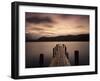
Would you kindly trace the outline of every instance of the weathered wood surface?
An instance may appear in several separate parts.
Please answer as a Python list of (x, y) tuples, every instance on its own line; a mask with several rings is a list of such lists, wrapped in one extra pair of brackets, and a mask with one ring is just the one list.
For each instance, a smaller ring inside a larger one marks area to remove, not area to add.
[(69, 60), (68, 57), (67, 49), (65, 45), (63, 44), (57, 44), (53, 49), (53, 57), (51, 61), (50, 66), (70, 66), (71, 65)]

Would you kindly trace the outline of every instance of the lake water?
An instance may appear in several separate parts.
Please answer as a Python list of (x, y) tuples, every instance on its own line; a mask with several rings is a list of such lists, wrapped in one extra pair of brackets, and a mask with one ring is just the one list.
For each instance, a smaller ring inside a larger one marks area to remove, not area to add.
[(67, 51), (69, 55), (69, 59), (72, 66), (73, 66), (75, 61), (74, 60), (74, 51), (77, 50), (79, 51), (79, 65), (89, 65), (89, 42), (26, 42), (26, 49), (25, 47), (26, 51), (26, 68), (30, 68), (39, 67), (39, 57), (42, 52), (44, 55), (44, 67), (48, 67), (49, 63), (50, 64), (53, 54), (53, 49), (56, 45), (57, 44), (65, 44), (67, 48)]

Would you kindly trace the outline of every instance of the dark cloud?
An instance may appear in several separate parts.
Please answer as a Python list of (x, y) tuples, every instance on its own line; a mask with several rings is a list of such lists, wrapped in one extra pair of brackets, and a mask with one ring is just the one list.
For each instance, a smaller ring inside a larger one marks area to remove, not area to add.
[(89, 19), (89, 15), (78, 15), (66, 14), (61, 14), (57, 16), (63, 19), (70, 19), (71, 17), (71, 19), (75, 18), (79, 19), (88, 20)]
[[(28, 12), (30, 13), (26, 12), (26, 23), (39, 24), (48, 24), (49, 22), (49, 24), (52, 23), (50, 24), (54, 23), (54, 22), (53, 18), (49, 15), (44, 13), (32, 13)], [(50, 25), (48, 25), (48, 26), (49, 26)]]
[(53, 20), (49, 17), (29, 17), (31, 18), (26, 18), (26, 22), (32, 23), (35, 24), (48, 23), (53, 23)]
[(82, 16), (81, 15), (80, 20), (84, 21), (84, 22), (89, 24), (90, 19), (89, 21), (89, 15), (87, 16)]
[(68, 19), (72, 18), (79, 17), (78, 15), (66, 14), (59, 14), (58, 17), (62, 19)]
[(35, 17), (46, 17), (48, 15), (45, 13), (37, 13), (27, 12), (25, 13), (26, 17), (26, 18)]
[(80, 19), (87, 20), (89, 20), (89, 15), (83, 15), (85, 16), (80, 16)]
[(67, 14), (59, 14), (58, 17), (62, 18), (66, 19), (64, 18), (70, 18), (68, 17), (72, 15)]

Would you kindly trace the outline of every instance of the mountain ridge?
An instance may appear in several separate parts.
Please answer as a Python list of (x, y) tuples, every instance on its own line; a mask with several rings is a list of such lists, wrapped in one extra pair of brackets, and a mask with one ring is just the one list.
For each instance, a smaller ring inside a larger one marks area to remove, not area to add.
[(38, 41), (36, 42), (41, 41), (89, 41), (89, 34), (81, 34), (77, 35), (66, 35), (62, 36), (48, 37), (41, 37), (38, 39), (29, 39), (31, 40), (26, 39), (26, 42), (32, 42), (36, 41), (34, 42)]

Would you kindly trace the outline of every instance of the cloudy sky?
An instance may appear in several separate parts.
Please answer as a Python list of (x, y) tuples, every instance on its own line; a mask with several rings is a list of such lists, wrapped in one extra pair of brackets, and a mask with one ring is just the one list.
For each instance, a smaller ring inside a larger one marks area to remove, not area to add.
[(25, 30), (26, 28), (25, 32), (27, 37), (28, 36), (30, 38), (36, 39), (43, 36), (49, 37), (56, 36), (71, 35), (86, 34), (90, 33), (89, 32), (89, 16), (87, 15), (79, 15), (63, 14), (58, 14), (42, 13), (36, 13), (26, 12), (25, 15), (25, 27), (26, 25)]

